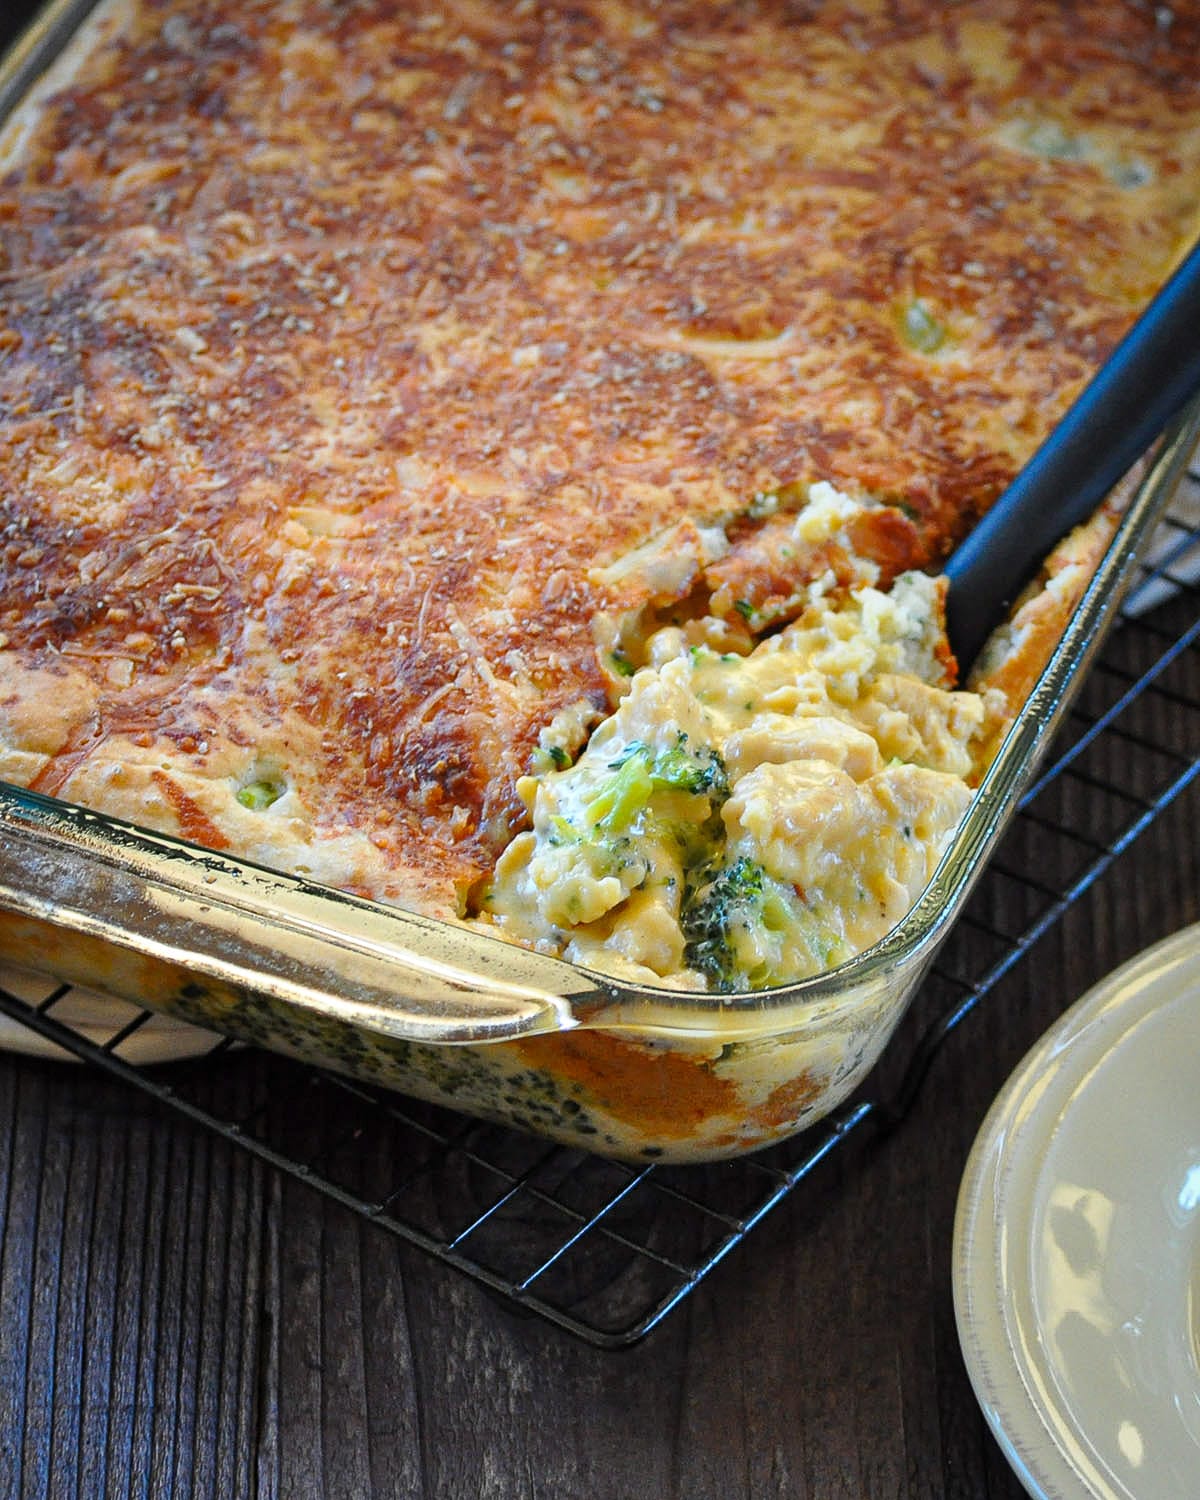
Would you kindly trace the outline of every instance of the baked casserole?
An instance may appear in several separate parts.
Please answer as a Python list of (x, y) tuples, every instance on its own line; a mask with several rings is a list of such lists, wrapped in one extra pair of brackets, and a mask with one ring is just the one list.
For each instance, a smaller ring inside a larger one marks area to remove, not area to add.
[[(0, 136), (0, 778), (295, 875), (493, 933), (640, 983), (737, 993), (818, 973), (883, 937), (926, 885), (1027, 682), (1104, 546), (1108, 512), (1058, 554), (1027, 608), (1038, 629), (1011, 632), (967, 692), (944, 640), (938, 566), (1036, 448), (1191, 242), (1200, 221), (1200, 7), (1123, 4), (499, 4), (462, 0), (427, 9), (373, 0), (106, 0)], [(820, 1091), (709, 1040), (684, 1061), (596, 1033), (493, 1050), (505, 1091), (531, 1070), (546, 1098), (515, 1115), (626, 1153), (665, 1149), (659, 1095), (704, 1096), (687, 1117), (688, 1149), (729, 1150), (795, 1126)], [(758, 1088), (757, 1134), (730, 1126), (739, 1090)], [(493, 1084), (434, 1087), (486, 1112)]]

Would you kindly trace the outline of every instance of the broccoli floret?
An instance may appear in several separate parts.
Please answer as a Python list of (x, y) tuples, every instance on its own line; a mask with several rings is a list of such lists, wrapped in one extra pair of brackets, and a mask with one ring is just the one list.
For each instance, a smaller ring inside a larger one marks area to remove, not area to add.
[(946, 341), (948, 331), (921, 299), (915, 299), (905, 308), (902, 315), (902, 331), (905, 342), (912, 348), (920, 353), (931, 354), (940, 349)]
[(696, 795), (707, 794), (714, 802), (723, 802), (730, 792), (725, 766), (719, 753), (709, 746), (690, 747), (688, 734), (681, 731), (673, 745), (654, 754), (642, 741), (632, 741), (618, 759), (610, 763), (610, 769), (623, 770), (634, 760), (641, 762), (650, 779), (652, 790), (677, 790)]
[(708, 866), (688, 885), (681, 913), (681, 925), (685, 940), (685, 962), (706, 976), (715, 988), (725, 991), (736, 989), (740, 966), (735, 944), (737, 930), (757, 921), (763, 895), (764, 871), (760, 865), (742, 855), (729, 865), (718, 867)]
[(556, 745), (534, 748), (531, 758), (531, 766), (535, 773), (545, 773), (555, 770), (565, 770), (571, 766), (571, 757), (564, 747)]
[(639, 760), (645, 765), (649, 764), (652, 758), (652, 753), (647, 745), (639, 740), (634, 740), (627, 745), (617, 759), (609, 762), (609, 768), (615, 770), (621, 769), (632, 760)]
[[(611, 837), (630, 828), (649, 805), (657, 792), (676, 791), (709, 797), (711, 817), (730, 793), (724, 765), (718, 753), (709, 747), (689, 748), (686, 733), (680, 733), (672, 746), (656, 753), (642, 741), (632, 741), (608, 767), (611, 774), (599, 781), (583, 803), (580, 827), (589, 838), (592, 830)], [(595, 774), (584, 761), (563, 774), (590, 778)], [(563, 829), (558, 842), (569, 842)]]
[[(690, 969), (697, 969), (713, 989), (726, 995), (734, 990), (754, 990), (794, 978), (795, 954), (788, 954), (798, 941), (810, 945), (818, 931), (800, 895), (743, 854), (724, 864), (719, 858), (688, 873), (679, 921), (684, 937), (684, 959)], [(819, 954), (821, 968), (843, 953)]]
[(235, 794), (239, 804), (251, 811), (262, 811), (271, 806), (283, 796), (286, 789), (282, 783), (275, 779), (262, 778), (243, 785)]
[(715, 801), (722, 802), (729, 796), (729, 786), (725, 766), (716, 750), (708, 746), (689, 748), (687, 732), (681, 732), (673, 746), (658, 753), (651, 769), (651, 776), (656, 786), (684, 791), (693, 794), (706, 794)]
[(640, 753), (630, 753), (614, 764), (615, 774), (606, 780), (583, 809), (588, 828), (602, 827), (608, 831), (614, 832), (628, 827), (647, 804), (653, 791), (653, 784), (647, 764), (648, 754), (643, 746), (639, 746)]

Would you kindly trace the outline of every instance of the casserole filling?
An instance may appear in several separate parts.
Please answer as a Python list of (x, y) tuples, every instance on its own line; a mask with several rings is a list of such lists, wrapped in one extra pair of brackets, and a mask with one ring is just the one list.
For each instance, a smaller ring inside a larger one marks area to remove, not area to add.
[[(732, 992), (786, 983), (828, 969), (878, 940), (908, 911), (927, 882), (967, 806), (989, 715), (984, 696), (952, 689), (940, 613), (941, 583), (926, 574), (906, 572), (884, 593), (869, 580), (878, 570), (862, 561), (860, 583), (846, 587), (828, 573), (807, 584), (798, 619), (757, 644), (728, 649), (737, 638), (724, 621), (705, 616), (656, 629), (616, 711), (595, 730), (575, 761), (552, 732), (545, 737), (538, 770), (517, 785), (532, 825), (512, 841), (479, 899), (480, 916), (508, 937), (624, 978), (688, 989)], [(816, 485), (796, 526), (842, 526), (859, 507), (827, 485)]]

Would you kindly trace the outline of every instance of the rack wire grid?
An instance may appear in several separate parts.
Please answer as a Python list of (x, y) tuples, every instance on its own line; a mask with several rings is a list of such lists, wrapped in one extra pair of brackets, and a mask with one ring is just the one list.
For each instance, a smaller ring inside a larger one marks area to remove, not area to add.
[(146, 1070), (130, 1061), (150, 1013), (132, 1007), (104, 1038), (71, 1023), (73, 990), (19, 977), (0, 988), (0, 1011), (77, 1056), (240, 1145), (486, 1286), (517, 1308), (537, 1314), (598, 1347), (629, 1346), (654, 1328), (780, 1203), (847, 1142), (886, 1133), (906, 1117), (941, 1041), (972, 1014), (1031, 948), (1158, 814), (1200, 777), (1200, 692), (1195, 685), (1200, 590), (1192, 580), (1200, 562), (1200, 472), (1194, 468), (1159, 536), (1117, 627), (1083, 687), (1046, 769), (1024, 797), (1020, 810), (886, 1056), (866, 1089), (809, 1132), (755, 1155), (709, 1167), (627, 1166), (466, 1118), (301, 1064), (205, 1037), (199, 1059)]

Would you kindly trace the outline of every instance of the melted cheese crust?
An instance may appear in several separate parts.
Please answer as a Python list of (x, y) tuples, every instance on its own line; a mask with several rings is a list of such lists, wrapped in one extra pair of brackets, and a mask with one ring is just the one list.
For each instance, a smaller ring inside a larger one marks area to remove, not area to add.
[[(846, 560), (789, 551), (793, 498), (818, 478), (869, 501), (855, 548), (890, 575), (937, 562), (1014, 473), (1151, 294), (1195, 229), (1200, 172), (1200, 17), (1195, 6), (1000, 4), (732, 4), (450, 0), (435, 10), (374, 0), (137, 0), (104, 7), (86, 42), (0, 142), (0, 775), (371, 895), (451, 915), (524, 815), (513, 790), (543, 725), (573, 715), (577, 731), (613, 706), (612, 620), (702, 591), (734, 631), (795, 614), (805, 581)], [(623, 564), (664, 536), (654, 567)]]

